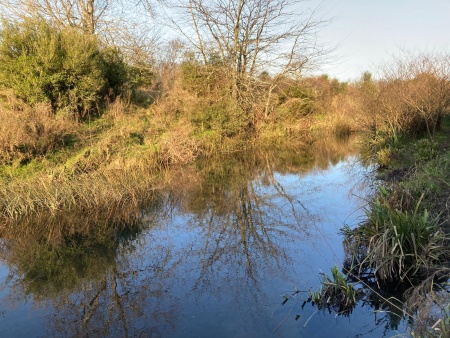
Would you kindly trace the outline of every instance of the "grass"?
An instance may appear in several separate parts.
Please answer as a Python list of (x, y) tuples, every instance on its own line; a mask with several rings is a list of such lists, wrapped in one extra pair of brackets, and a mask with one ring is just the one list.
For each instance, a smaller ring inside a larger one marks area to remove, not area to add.
[[(212, 156), (216, 154), (240, 151), (253, 147), (271, 147), (273, 139), (284, 140), (281, 145), (303, 144), (306, 131), (300, 122), (289, 128), (290, 137), (278, 133), (279, 126), (268, 124), (266, 131), (250, 136), (242, 132), (227, 136), (234, 121), (216, 118), (226, 124), (228, 129), (205, 129), (188, 114), (182, 113), (186, 107), (184, 99), (178, 98), (176, 108), (169, 106), (175, 98), (169, 96), (168, 100), (144, 107), (136, 105), (126, 98), (109, 102), (102, 115), (80, 122), (54, 115), (44, 106), (29, 107), (10, 92), (3, 90), (0, 106), (0, 115), (7, 118), (0, 128), (4, 129), (0, 137), (0, 217), (2, 223), (15, 222), (31, 215), (64, 213), (75, 209), (86, 210), (101, 209), (111, 213), (126, 201), (139, 200), (145, 192), (160, 184), (155, 178), (168, 168), (185, 165), (203, 156)], [(198, 108), (199, 101), (191, 95), (186, 98)], [(226, 114), (227, 105), (221, 108), (220, 114)]]
[(430, 271), (439, 267), (450, 258), (450, 250), (448, 246), (449, 236), (443, 231), (438, 217), (430, 215), (428, 211), (419, 212), (420, 200), (413, 211), (395, 209), (390, 205), (389, 196), (382, 187), (382, 195), (370, 202), (366, 211), (367, 219), (361, 226), (353, 230), (346, 228), (344, 232), (346, 240), (352, 248), (351, 252), (361, 252), (360, 246), (366, 249), (364, 257), (351, 257), (350, 269), (358, 274), (371, 272), (380, 281), (386, 283), (400, 283), (407, 282), (413, 284), (412, 280), (420, 275), (426, 275)]

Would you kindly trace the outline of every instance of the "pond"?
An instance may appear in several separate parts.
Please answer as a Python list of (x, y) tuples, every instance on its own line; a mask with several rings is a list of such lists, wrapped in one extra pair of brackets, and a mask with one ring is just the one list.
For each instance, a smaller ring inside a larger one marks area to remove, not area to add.
[[(317, 309), (310, 303), (303, 304), (310, 291), (320, 287), (319, 271), (329, 274), (333, 265), (342, 266), (344, 251), (339, 230), (346, 224), (353, 227), (364, 219), (363, 206), (372, 186), (371, 169), (361, 165), (354, 140), (324, 140), (307, 149), (252, 153), (242, 153), (197, 162), (180, 170), (166, 173), (165, 184), (139, 212), (137, 225), (101, 237), (75, 236), (55, 247), (32, 235), (0, 240), (0, 336), (11, 337), (83, 336), (138, 337), (388, 337), (396, 335), (409, 336), (408, 328), (401, 314), (388, 306), (360, 303), (348, 317)], [(302, 291), (291, 297), (296, 289)]]

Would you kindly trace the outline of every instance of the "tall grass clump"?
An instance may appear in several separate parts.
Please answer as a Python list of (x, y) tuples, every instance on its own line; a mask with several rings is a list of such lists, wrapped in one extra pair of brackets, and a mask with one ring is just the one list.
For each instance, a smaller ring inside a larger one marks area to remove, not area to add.
[(344, 228), (344, 232), (348, 254), (345, 267), (355, 275), (370, 274), (383, 283), (400, 283), (407, 282), (414, 285), (414, 279), (421, 276), (427, 276), (436, 269), (440, 267), (444, 261), (450, 258), (450, 249), (448, 245), (449, 236), (442, 229), (438, 217), (430, 215), (427, 210), (419, 211), (421, 200), (418, 201), (413, 211), (393, 208), (387, 192), (384, 188), (380, 188), (381, 195), (369, 203), (366, 213), (368, 219), (360, 226), (355, 229)]
[(23, 180), (13, 179), (8, 183), (0, 185), (0, 224), (17, 224), (24, 224), (24, 220), (45, 215), (49, 224), (51, 219), (65, 219), (65, 214), (79, 213), (93, 219), (98, 219), (97, 215), (112, 222), (120, 221), (124, 210), (132, 209), (137, 211), (140, 204), (153, 196), (155, 180), (149, 169), (145, 171), (132, 168), (135, 170), (99, 170), (86, 175), (82, 174), (75, 176), (62, 172), (51, 175), (40, 175)]

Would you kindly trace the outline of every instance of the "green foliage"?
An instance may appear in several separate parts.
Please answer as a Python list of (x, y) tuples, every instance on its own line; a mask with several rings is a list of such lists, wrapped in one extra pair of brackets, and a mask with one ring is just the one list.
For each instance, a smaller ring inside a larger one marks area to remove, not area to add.
[(181, 66), (181, 77), (183, 89), (191, 94), (195, 97), (192, 111), (188, 112), (184, 107), (183, 112), (188, 119), (195, 127), (197, 132), (213, 131), (221, 137), (233, 137), (242, 133), (248, 124), (249, 117), (236, 99), (232, 98), (230, 82), (229, 81), (223, 67), (214, 55), (211, 55), (210, 62), (206, 65), (202, 64), (192, 54), (187, 54), (184, 61)]
[(438, 148), (439, 144), (431, 139), (425, 138), (417, 141), (415, 144), (416, 151), (418, 159), (421, 162), (430, 160), (436, 157), (438, 153)]
[[(103, 89), (102, 94), (107, 94), (114, 97), (120, 95), (124, 90), (127, 84), (134, 85), (132, 84), (140, 85), (144, 76), (141, 72), (138, 82), (137, 76), (125, 62), (119, 49), (111, 47), (101, 50), (100, 54), (102, 63), (102, 72), (107, 84)], [(131, 79), (133, 79), (134, 83), (131, 83)], [(105, 92), (106, 89), (110, 92)]]
[(286, 91), (286, 97), (289, 98), (309, 99), (313, 98), (315, 96), (312, 90), (308, 88), (300, 86), (290, 86)]
[(329, 84), (330, 86), (330, 88), (333, 94), (338, 94), (343, 93), (347, 90), (348, 84), (347, 82), (341, 82), (337, 79), (332, 79)]
[(245, 127), (247, 119), (245, 115), (240, 108), (230, 100), (224, 99), (220, 101), (209, 105), (207, 104), (200, 104), (192, 116), (191, 119), (200, 131), (211, 130), (216, 131), (223, 136), (228, 137), (232, 137), (242, 133)]
[(361, 78), (361, 82), (364, 84), (373, 83), (372, 75), (369, 71), (365, 71), (362, 75)]
[[(417, 155), (421, 161), (417, 160), (418, 168), (411, 173), (410, 179), (402, 181), (399, 185), (399, 187), (408, 198), (404, 198), (404, 204), (410, 203), (410, 200), (418, 200), (423, 194), (422, 206), (431, 210), (445, 210), (448, 196), (450, 189), (450, 154), (446, 156), (442, 154), (425, 162), (423, 162), (424, 155), (419, 153)], [(430, 156), (428, 151), (425, 156)]]
[(70, 114), (81, 119), (88, 111), (95, 110), (101, 98), (108, 94), (119, 94), (126, 80), (126, 66), (117, 50), (102, 50), (95, 36), (83, 33), (73, 28), (66, 28), (60, 31), (52, 27), (48, 22), (31, 20), (15, 23), (3, 21), (0, 39), (0, 84), (13, 89), (17, 96), (24, 100), (27, 104), (34, 105), (41, 102), (49, 102), (54, 110), (64, 114)]
[(210, 64), (204, 65), (197, 60), (193, 55), (189, 54), (185, 56), (185, 60), (181, 65), (181, 79), (183, 88), (198, 96), (205, 97), (212, 95), (216, 97), (223, 96), (221, 94), (230, 95), (230, 85), (223, 67), (218, 64)]
[(398, 136), (395, 131), (383, 132), (385, 131), (375, 131), (375, 132), (368, 134), (363, 141), (362, 146), (362, 152), (364, 157), (378, 164), (381, 168), (385, 168), (392, 164), (392, 161), (394, 157), (399, 151), (401, 148), (401, 144)]

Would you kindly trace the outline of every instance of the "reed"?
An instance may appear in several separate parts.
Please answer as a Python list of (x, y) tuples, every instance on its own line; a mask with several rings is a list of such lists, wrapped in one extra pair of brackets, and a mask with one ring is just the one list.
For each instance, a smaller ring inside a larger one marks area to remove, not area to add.
[(347, 260), (347, 265), (350, 271), (356, 275), (371, 273), (380, 281), (384, 283), (400, 283), (407, 282), (414, 285), (413, 280), (420, 276), (425, 276), (435, 269), (440, 267), (443, 263), (450, 258), (450, 250), (448, 246), (449, 235), (444, 232), (439, 221), (439, 217), (430, 215), (427, 210), (419, 211), (421, 200), (418, 201), (413, 211), (395, 209), (390, 202), (388, 193), (384, 188), (380, 188), (380, 195), (371, 202), (366, 210), (367, 220), (360, 226), (355, 229), (345, 228), (343, 232), (345, 237), (347, 248), (350, 254)]

